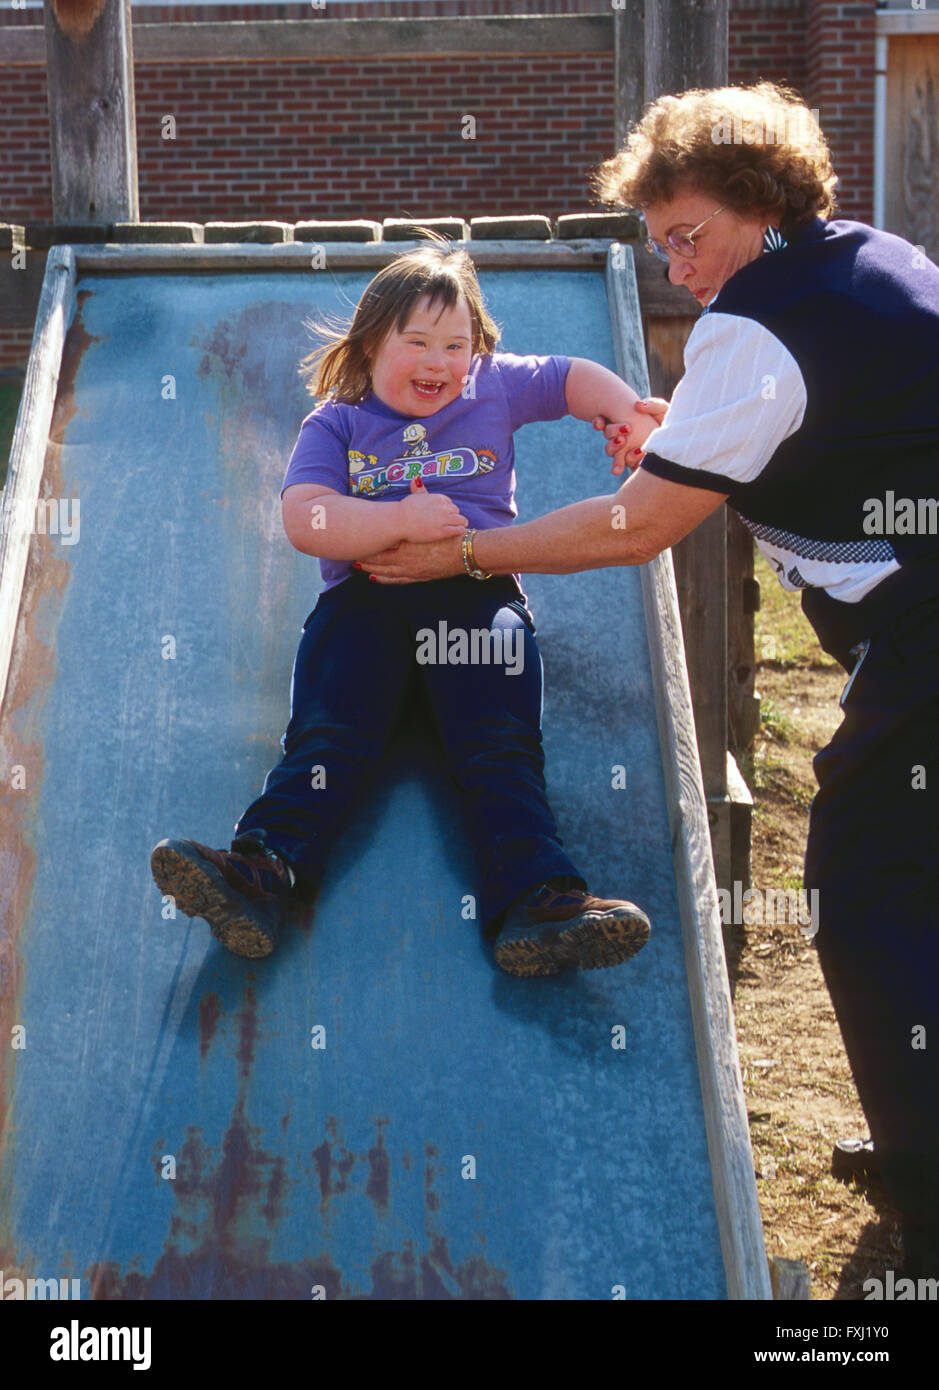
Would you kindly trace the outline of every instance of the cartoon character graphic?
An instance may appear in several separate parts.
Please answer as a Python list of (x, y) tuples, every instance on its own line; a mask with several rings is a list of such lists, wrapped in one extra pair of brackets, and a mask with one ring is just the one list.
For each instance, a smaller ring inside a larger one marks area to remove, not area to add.
[(349, 450), (347, 454), (349, 475), (353, 475), (359, 473), (367, 466), (373, 469), (378, 463), (378, 459), (376, 455), (372, 454), (366, 455), (360, 451), (356, 450)]
[(401, 457), (406, 458), (424, 455), (428, 452), (426, 427), (419, 423), (412, 423), (403, 430), (403, 442), (407, 446)]
[(475, 451), (467, 447), (454, 447), (433, 452), (430, 447), (426, 426), (414, 421), (402, 430), (403, 452), (383, 466), (375, 454), (352, 450), (347, 453), (351, 495), (375, 497), (394, 487), (407, 487), (413, 478), (421, 477), (427, 480), (441, 478), (456, 481), (492, 472), (500, 460), (495, 452), (485, 447)]

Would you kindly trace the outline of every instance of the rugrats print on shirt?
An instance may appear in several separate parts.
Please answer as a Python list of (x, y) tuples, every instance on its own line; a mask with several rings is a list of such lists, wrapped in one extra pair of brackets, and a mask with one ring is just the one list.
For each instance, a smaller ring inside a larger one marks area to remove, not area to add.
[[(499, 353), (474, 356), (462, 395), (435, 413), (416, 421), (386, 405), (372, 393), (356, 404), (326, 400), (303, 421), (282, 488), (301, 483), (319, 484), (344, 495), (380, 504), (401, 499), (418, 476), (431, 491), (442, 491), (456, 503), (472, 528), (510, 525), (516, 516), (513, 432), (529, 422), (557, 420), (567, 414), (565, 386), (571, 359), (561, 356), (544, 357)], [(352, 571), (347, 561), (319, 560), (325, 589), (345, 580)]]

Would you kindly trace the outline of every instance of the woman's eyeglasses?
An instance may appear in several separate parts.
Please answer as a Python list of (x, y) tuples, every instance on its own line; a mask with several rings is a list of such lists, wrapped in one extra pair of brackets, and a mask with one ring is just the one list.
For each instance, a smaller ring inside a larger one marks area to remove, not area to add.
[(701, 228), (725, 209), (723, 205), (706, 218), (688, 233), (672, 233), (667, 238), (664, 246), (650, 237), (646, 239), (645, 246), (648, 251), (662, 261), (667, 263), (669, 259), (668, 252), (669, 248), (685, 258), (693, 258), (696, 254), (696, 247), (694, 238)]

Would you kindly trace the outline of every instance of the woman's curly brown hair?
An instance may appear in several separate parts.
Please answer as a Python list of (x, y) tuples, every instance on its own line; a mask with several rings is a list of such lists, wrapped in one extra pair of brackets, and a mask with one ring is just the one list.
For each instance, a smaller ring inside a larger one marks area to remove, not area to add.
[(594, 171), (593, 187), (601, 201), (640, 208), (668, 201), (685, 190), (707, 192), (740, 214), (757, 213), (777, 216), (784, 228), (831, 216), (836, 206), (834, 190), (837, 183), (827, 143), (812, 113), (789, 87), (764, 81), (750, 86), (698, 89), (658, 98), (631, 129), (623, 149)]

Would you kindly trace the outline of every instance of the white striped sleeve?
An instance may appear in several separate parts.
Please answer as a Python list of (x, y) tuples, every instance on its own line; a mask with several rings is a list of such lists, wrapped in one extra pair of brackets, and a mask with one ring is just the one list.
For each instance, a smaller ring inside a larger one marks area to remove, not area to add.
[(675, 389), (665, 421), (646, 440), (644, 467), (663, 477), (709, 487), (712, 474), (714, 491), (721, 491), (720, 481), (735, 485), (755, 480), (783, 441), (800, 427), (806, 408), (806, 385), (796, 360), (780, 340), (757, 321), (714, 311), (699, 318), (685, 346), (685, 373)]

